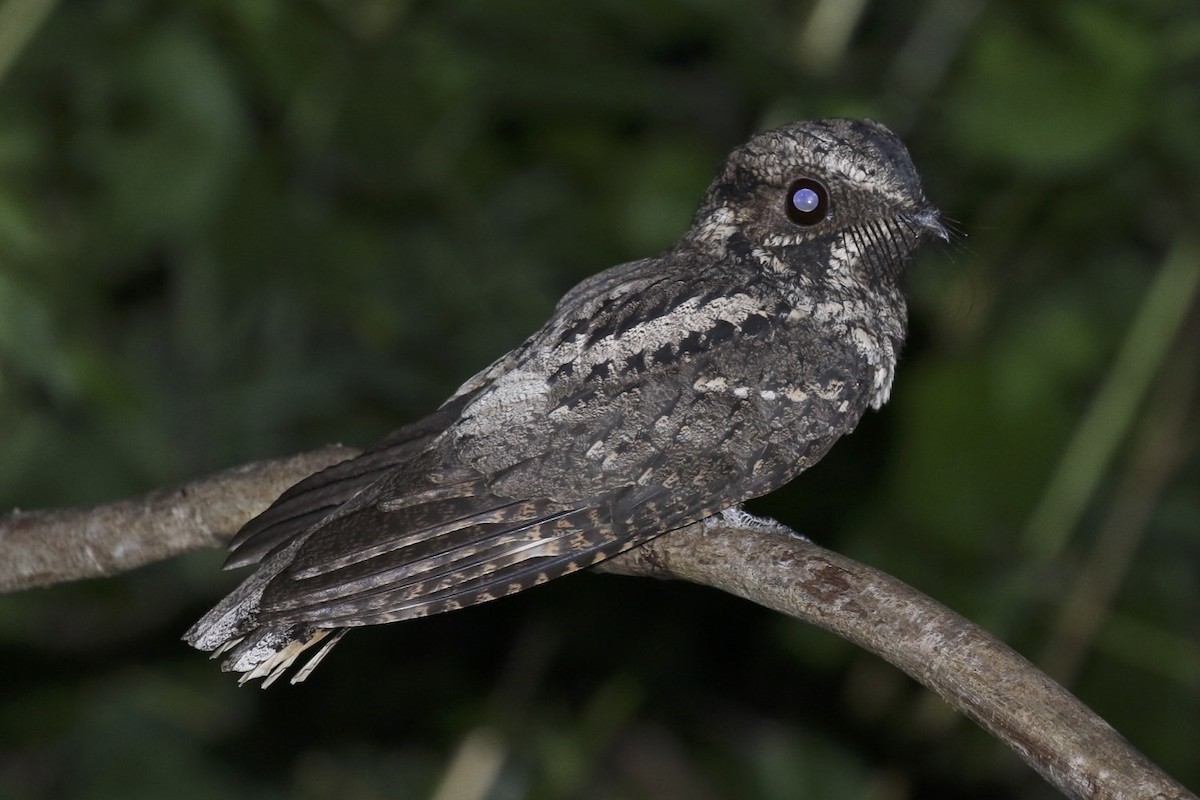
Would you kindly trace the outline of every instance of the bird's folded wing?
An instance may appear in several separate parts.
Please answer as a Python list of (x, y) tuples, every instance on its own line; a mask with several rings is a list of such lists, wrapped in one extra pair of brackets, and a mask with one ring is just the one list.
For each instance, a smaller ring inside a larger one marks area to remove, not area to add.
[[(476, 604), (504, 596), (593, 564), (663, 533), (676, 519), (692, 516), (696, 510), (675, 508), (666, 516), (650, 507), (667, 499), (666, 490), (632, 486), (608, 496), (603, 502), (565, 502), (546, 499), (515, 500), (490, 494), (481, 479), (407, 492), (397, 501), (381, 496), (364, 506), (361, 497), (353, 514), (334, 516), (310, 535), (292, 562), (266, 586), (257, 614), (260, 625), (307, 623), (322, 627), (342, 627), (398, 621)], [(645, 524), (651, 516), (658, 524)]]
[(259, 563), (268, 553), (311, 528), (397, 466), (410, 461), (454, 419), (471, 394), (455, 398), (427, 417), (394, 431), (370, 450), (354, 458), (338, 463), (312, 475), (286, 490), (266, 511), (249, 521), (232, 540), (225, 568), (230, 569)]

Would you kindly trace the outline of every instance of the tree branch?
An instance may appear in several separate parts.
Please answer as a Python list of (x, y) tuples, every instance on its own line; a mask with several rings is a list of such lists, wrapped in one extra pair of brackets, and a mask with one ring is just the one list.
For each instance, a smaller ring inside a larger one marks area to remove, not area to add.
[(263, 510), (288, 487), (314, 472), (359, 454), (357, 450), (340, 446), (328, 447), (282, 459), (255, 462), (209, 475), (181, 485), (158, 489), (134, 498), (88, 508), (70, 508), (24, 512), (17, 509), (0, 518), (0, 592), (8, 592), (80, 579), (111, 576), (198, 549), (223, 546), (245, 522)]
[[(605, 572), (687, 580), (720, 589), (829, 630), (885, 659), (932, 690), (1006, 744), (1055, 787), (1072, 798), (1196, 798), (1147, 759), (1086, 706), (1010, 648), (969, 621), (893, 577), (822, 548), (780, 526), (755, 526), (724, 519), (678, 530), (598, 566)], [(89, 508), (13, 513), (0, 517), (0, 591), (11, 591), (83, 578), (112, 575), (196, 549), (219, 546), (291, 484), (320, 469), (357, 454), (352, 448), (334, 446), (283, 459), (256, 462), (124, 501)]]

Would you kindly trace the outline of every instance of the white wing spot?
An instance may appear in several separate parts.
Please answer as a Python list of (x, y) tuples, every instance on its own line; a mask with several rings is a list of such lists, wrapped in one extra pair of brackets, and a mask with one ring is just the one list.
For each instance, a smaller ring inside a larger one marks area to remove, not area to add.
[(803, 402), (809, 399), (809, 395), (798, 388), (793, 386), (788, 386), (783, 395), (789, 400), (793, 402)]
[(723, 377), (718, 377), (709, 379), (702, 378), (698, 379), (693, 385), (693, 389), (700, 392), (715, 392), (724, 390), (728, 388), (727, 380)]

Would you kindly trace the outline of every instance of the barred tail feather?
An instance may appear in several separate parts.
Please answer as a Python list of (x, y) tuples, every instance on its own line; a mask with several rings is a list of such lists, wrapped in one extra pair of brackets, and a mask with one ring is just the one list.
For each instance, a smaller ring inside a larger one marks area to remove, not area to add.
[(271, 627), (258, 629), (231, 648), (228, 657), (222, 666), (225, 671), (242, 672), (238, 685), (259, 679), (263, 679), (262, 688), (267, 688), (282, 676), (296, 661), (303, 652), (319, 644), (324, 644), (291, 678), (290, 683), (295, 684), (304, 681), (345, 633), (347, 629), (318, 629), (293, 626), (285, 629)]

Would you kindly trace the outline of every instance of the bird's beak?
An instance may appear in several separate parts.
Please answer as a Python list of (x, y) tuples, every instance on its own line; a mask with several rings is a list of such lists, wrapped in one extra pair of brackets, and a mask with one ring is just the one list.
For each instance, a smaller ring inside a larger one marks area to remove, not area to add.
[(909, 216), (910, 220), (929, 234), (947, 242), (950, 240), (950, 235), (941, 220), (941, 215), (938, 209), (931, 205), (927, 205)]

